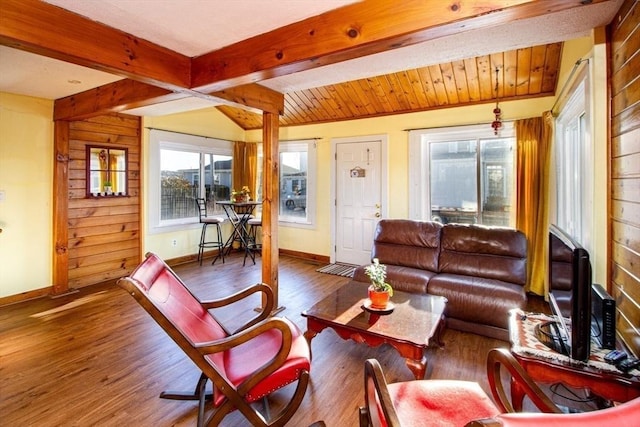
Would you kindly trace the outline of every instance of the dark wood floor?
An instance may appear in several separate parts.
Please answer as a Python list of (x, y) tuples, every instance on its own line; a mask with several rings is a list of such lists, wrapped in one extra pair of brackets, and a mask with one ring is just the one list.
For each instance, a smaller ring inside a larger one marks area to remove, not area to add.
[[(160, 400), (157, 395), (164, 390), (193, 390), (199, 375), (193, 364), (131, 297), (117, 286), (94, 286), (81, 289), (78, 293), (54, 299), (46, 298), (0, 308), (0, 426), (195, 426), (198, 411), (194, 403)], [(302, 427), (323, 419), (328, 427), (357, 426), (357, 407), (362, 403), (363, 361), (368, 358), (378, 358), (390, 382), (410, 380), (412, 375), (394, 349), (386, 346), (373, 348), (340, 339), (332, 330), (325, 330), (312, 341), (313, 358), (310, 384), (305, 399), (289, 425)], [(488, 393), (484, 362), (487, 352), (493, 347), (507, 347), (508, 343), (448, 329), (444, 335), (445, 347), (429, 349), (428, 377), (478, 381)], [(282, 256), (279, 269), (281, 313), (306, 329), (301, 311), (347, 282), (348, 278), (318, 273), (316, 263)], [(196, 295), (204, 299), (225, 295), (261, 280), (260, 264), (242, 267), (242, 256), (235, 254), (223, 264), (191, 264), (175, 267), (176, 271)], [(259, 303), (257, 299), (238, 308), (218, 313), (220, 319), (239, 326), (242, 316), (251, 316)], [(223, 426), (243, 426), (247, 424), (238, 413), (226, 417)]]

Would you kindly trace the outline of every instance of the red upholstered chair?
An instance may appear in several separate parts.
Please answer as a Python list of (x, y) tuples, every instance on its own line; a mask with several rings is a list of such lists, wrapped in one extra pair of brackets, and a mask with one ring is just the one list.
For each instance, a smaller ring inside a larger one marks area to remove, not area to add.
[(508, 351), (501, 349), (493, 349), (488, 356), (488, 368), (491, 385), (500, 386), (494, 395), (498, 404), (494, 403), (476, 382), (449, 380), (416, 380), (391, 384), (387, 384), (382, 370), (376, 359), (370, 359), (365, 362), (364, 376), (365, 380), (365, 407), (360, 407), (360, 426), (387, 426), (392, 427), (425, 425), (432, 426), (445, 426), (460, 427), (479, 419), (485, 419), (497, 416), (511, 407), (507, 399), (505, 403), (499, 397), (507, 398), (500, 380), (500, 365), (505, 366), (514, 381), (518, 381), (534, 404), (542, 411), (552, 412), (560, 411), (529, 378)]
[[(160, 397), (181, 400), (199, 400), (198, 425), (218, 425), (229, 412), (238, 409), (252, 426), (282, 426), (292, 417), (302, 401), (308, 384), (310, 365), (310, 352), (308, 344), (295, 324), (284, 318), (269, 317), (273, 307), (273, 295), (270, 288), (263, 284), (257, 284), (226, 298), (210, 301), (199, 301), (187, 288), (174, 272), (156, 255), (149, 253), (144, 261), (127, 277), (119, 280), (118, 284), (129, 292), (190, 358), (202, 373), (194, 393), (163, 392)], [(238, 330), (231, 332), (216, 320), (210, 310), (231, 304), (258, 292), (263, 293), (264, 309)], [(287, 385), (297, 382), (295, 391), (283, 409), (268, 420), (250, 403), (265, 400), (269, 394)], [(214, 409), (208, 420), (204, 420), (205, 404), (210, 398)], [(213, 383), (213, 396), (204, 393), (208, 379)]]

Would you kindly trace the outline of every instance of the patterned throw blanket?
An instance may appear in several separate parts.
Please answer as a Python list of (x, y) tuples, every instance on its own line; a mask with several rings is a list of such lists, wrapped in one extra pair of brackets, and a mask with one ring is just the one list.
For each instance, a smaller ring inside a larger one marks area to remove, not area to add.
[[(600, 348), (598, 343), (592, 338), (590, 354), (588, 361), (584, 362), (574, 360), (564, 355), (550, 349), (538, 340), (535, 330), (537, 325), (554, 320), (553, 316), (537, 313), (529, 313), (518, 309), (511, 311), (512, 320), (510, 324), (516, 323), (516, 328), (510, 328), (512, 347), (513, 352), (524, 356), (528, 355), (543, 359), (553, 360), (571, 366), (588, 366), (598, 370), (622, 374), (616, 367), (604, 361), (604, 356), (612, 350)], [(634, 369), (628, 373), (634, 376), (640, 376), (640, 370)]]

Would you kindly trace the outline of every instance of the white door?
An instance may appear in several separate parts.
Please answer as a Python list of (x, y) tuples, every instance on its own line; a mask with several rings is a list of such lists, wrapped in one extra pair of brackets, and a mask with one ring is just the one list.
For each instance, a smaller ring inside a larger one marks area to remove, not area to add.
[(386, 168), (383, 168), (383, 157), (386, 152), (386, 137), (355, 138), (336, 141), (335, 146), (336, 159), (335, 180), (335, 261), (345, 263), (357, 265), (368, 264), (371, 259), (371, 249), (375, 227), (386, 211), (384, 204), (387, 197), (383, 197), (382, 184), (386, 175)]

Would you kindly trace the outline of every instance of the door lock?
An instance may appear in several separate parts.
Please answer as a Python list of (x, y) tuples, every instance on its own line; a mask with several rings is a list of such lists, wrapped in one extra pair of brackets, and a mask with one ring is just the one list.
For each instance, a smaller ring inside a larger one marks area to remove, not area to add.
[(381, 214), (378, 212), (376, 212), (375, 215), (375, 217), (379, 218), (380, 216), (381, 218)]

